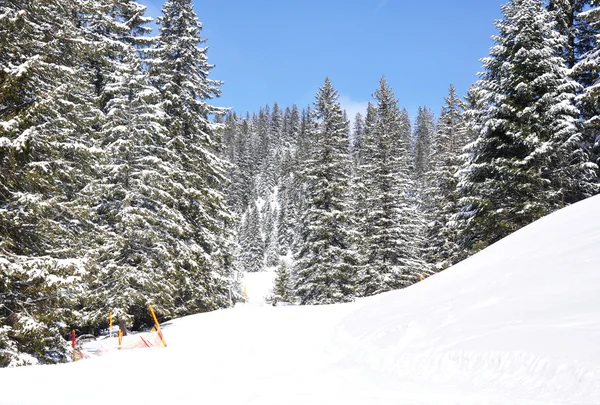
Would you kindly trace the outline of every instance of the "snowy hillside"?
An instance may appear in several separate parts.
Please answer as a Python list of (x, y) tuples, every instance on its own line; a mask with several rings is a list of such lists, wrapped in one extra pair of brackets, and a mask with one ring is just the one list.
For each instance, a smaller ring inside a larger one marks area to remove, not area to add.
[(598, 268), (600, 237), (600, 196), (562, 210), (518, 232), (468, 260), (413, 287), (343, 305), (304, 307), (247, 306), (179, 319), (163, 325), (168, 348), (131, 351), (66, 365), (0, 370), (0, 405), (103, 404), (113, 402), (128, 404), (254, 404), (259, 405), (340, 404), (348, 405), (407, 404), (490, 404), (589, 405), (600, 404), (600, 272)]

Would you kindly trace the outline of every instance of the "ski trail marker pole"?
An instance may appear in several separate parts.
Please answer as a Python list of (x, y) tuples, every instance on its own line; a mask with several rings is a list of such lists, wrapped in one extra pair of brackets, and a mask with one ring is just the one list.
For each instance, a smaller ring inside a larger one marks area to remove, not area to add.
[(75, 330), (73, 330), (71, 331), (72, 349), (72, 357), (74, 362), (76, 359), (76, 353), (75, 349), (76, 343), (76, 334)]
[(160, 324), (159, 324), (155, 314), (151, 305), (149, 305), (149, 309), (155, 322), (156, 329), (159, 336), (164, 347), (168, 347), (167, 346), (166, 342), (163, 336), (160, 328)]

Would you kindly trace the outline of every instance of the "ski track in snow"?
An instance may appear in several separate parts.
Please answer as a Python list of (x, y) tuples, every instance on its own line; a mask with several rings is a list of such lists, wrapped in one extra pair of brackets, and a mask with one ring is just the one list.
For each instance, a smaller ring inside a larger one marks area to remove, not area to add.
[(232, 404), (281, 405), (320, 404), (509, 405), (600, 405), (600, 273), (598, 266), (600, 239), (600, 196), (562, 210), (514, 234), (464, 262), (407, 289), (395, 291), (340, 306), (272, 307), (263, 302), (273, 280), (273, 272), (249, 274), (245, 279), (249, 303), (235, 308), (176, 319), (163, 325), (168, 348), (120, 352), (72, 364), (0, 370), (0, 405), (104, 404), (117, 401), (128, 404)]

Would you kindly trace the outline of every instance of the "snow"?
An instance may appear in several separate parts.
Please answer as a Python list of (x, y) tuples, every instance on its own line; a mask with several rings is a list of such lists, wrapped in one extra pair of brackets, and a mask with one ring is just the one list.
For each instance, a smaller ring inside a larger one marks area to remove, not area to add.
[(250, 305), (177, 319), (162, 325), (168, 348), (124, 351), (71, 364), (0, 370), (0, 405), (102, 404), (115, 401), (128, 404), (278, 404), (353, 404), (508, 405), (600, 405), (600, 273), (597, 267), (600, 238), (600, 197), (595, 197), (557, 212), (512, 235), (471, 258), (412, 287), (342, 305), (273, 307), (259, 304), (270, 284), (271, 272), (247, 274), (245, 280)]
[(262, 306), (266, 305), (266, 296), (271, 295), (275, 276), (275, 268), (268, 268), (267, 271), (261, 272), (245, 273), (242, 282), (242, 288), (246, 295), (246, 304), (241, 305)]

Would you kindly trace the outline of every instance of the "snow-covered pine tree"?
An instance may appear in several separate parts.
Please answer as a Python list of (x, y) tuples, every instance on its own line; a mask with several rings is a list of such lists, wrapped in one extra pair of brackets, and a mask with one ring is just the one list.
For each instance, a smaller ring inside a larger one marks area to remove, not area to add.
[(432, 171), (434, 162), (432, 161), (437, 145), (434, 116), (430, 109), (421, 105), (418, 109), (413, 138), (415, 144), (414, 153), (414, 174), (416, 188), (413, 192), (417, 199), (421, 221), (423, 225), (419, 235), (422, 245), (419, 246), (420, 251), (419, 256), (423, 257), (424, 261), (424, 266), (429, 270), (433, 270), (431, 259), (431, 254), (433, 254), (433, 250), (428, 237), (428, 227), (434, 221), (436, 213), (434, 209), (435, 201), (439, 196), (434, 189), (435, 178), (430, 175)]
[(268, 167), (269, 156), (271, 148), (270, 127), (270, 123), (271, 119), (270, 114), (270, 107), (267, 105), (260, 109), (254, 126), (253, 149), (254, 153), (253, 158), (256, 169), (257, 181), (257, 193), (262, 198), (266, 198), (271, 190), (270, 183), (267, 178), (267, 174), (264, 168)]
[(580, 59), (574, 68), (574, 74), (583, 86), (583, 90), (577, 99), (578, 104), (583, 116), (586, 134), (586, 138), (592, 145), (593, 162), (597, 164), (600, 163), (600, 3), (596, 2), (593, 6), (579, 15), (580, 19), (585, 20), (594, 34), (594, 39), (590, 41), (590, 49), (582, 55)]
[(290, 148), (293, 142), (293, 138), (291, 135), (292, 131), (291, 126), (292, 115), (292, 111), (290, 107), (286, 107), (283, 113), (282, 132), (281, 138), (281, 142), (284, 148)]
[[(588, 0), (549, 0), (548, 9), (552, 11), (556, 17), (557, 28), (564, 38), (563, 51), (567, 67), (571, 69), (570, 74), (577, 82), (585, 88), (593, 86), (598, 74), (592, 69), (587, 69), (585, 60), (589, 60), (588, 56), (592, 54), (597, 46), (597, 37), (600, 32), (600, 26), (585, 16), (590, 16), (589, 12), (594, 13), (593, 9), (589, 6), (595, 2)], [(582, 130), (582, 135), (578, 141), (582, 153), (592, 155), (591, 161), (596, 162), (598, 151), (595, 147), (596, 140), (598, 133), (594, 126), (588, 124), (590, 119), (595, 115), (595, 105), (586, 101), (586, 96), (578, 98), (578, 104), (584, 123)], [(589, 189), (579, 191), (585, 195), (596, 192)], [(568, 158), (579, 162), (583, 157)]]
[[(316, 131), (316, 127), (317, 123), (311, 119), (313, 113), (311, 107), (308, 106), (302, 110), (300, 118), (300, 130), (298, 136), (297, 144), (294, 155), (293, 163), (294, 169), (290, 189), (292, 192), (291, 198), (293, 202), (295, 218), (293, 218), (294, 222), (293, 234), (294, 238), (292, 245), (292, 252), (297, 252), (301, 243), (302, 237), (307, 231), (302, 220), (302, 214), (305, 210), (305, 203), (307, 195), (306, 184), (304, 180), (303, 174), (310, 163), (313, 155), (311, 137)], [(295, 275), (295, 266), (291, 271)]]
[(576, 124), (578, 113), (572, 102), (577, 85), (568, 78), (562, 51), (565, 38), (554, 29), (556, 24), (553, 14), (547, 11), (539, 0), (513, 0), (502, 7), (505, 18), (496, 24), (499, 31), (489, 57), (483, 60), (485, 70), (478, 85), (486, 104), (478, 119), (481, 125), (479, 137), (470, 147), (470, 157), (459, 184), (462, 208), (458, 218), (466, 222), (460, 236), (461, 247), (466, 251), (475, 252), (560, 207), (563, 201), (570, 202), (582, 197), (589, 186), (590, 167), (586, 165), (586, 155), (579, 145), (581, 138)]
[(357, 113), (354, 120), (354, 126), (351, 139), (350, 150), (353, 161), (354, 166), (357, 166), (359, 164), (360, 156), (362, 149), (364, 145), (365, 127), (365, 123), (363, 117), (360, 113)]
[(278, 224), (278, 233), (279, 251), (280, 255), (287, 255), (293, 244), (294, 238), (294, 228), (297, 221), (297, 216), (296, 203), (299, 190), (295, 188), (297, 181), (299, 169), (297, 165), (296, 156), (301, 129), (300, 114), (297, 106), (293, 105), (291, 109), (286, 109), (285, 122), (282, 137), (282, 151), (281, 149), (282, 160), (280, 165), (278, 191), (279, 212), (277, 224)]
[(362, 241), (360, 246), (362, 265), (358, 284), (361, 296), (368, 296), (410, 285), (419, 279), (418, 275), (423, 266), (418, 257), (420, 222), (416, 204), (413, 197), (415, 188), (411, 173), (411, 156), (409, 151), (410, 139), (410, 128), (399, 109), (393, 92), (383, 77), (374, 96), (377, 101), (376, 116), (374, 107), (368, 109), (365, 127), (365, 140), (363, 161), (359, 168), (360, 182), (364, 188), (364, 220), (358, 231)]
[(342, 116), (345, 123), (346, 121), (346, 133), (348, 140), (348, 148), (350, 148), (352, 143), (351, 141), (352, 131), (351, 133), (350, 121), (346, 110), (343, 110), (343, 114)]
[(292, 283), (290, 271), (285, 261), (280, 261), (279, 265), (276, 272), (276, 276), (274, 280), (273, 291), (273, 295), (272, 299), (274, 303), (279, 302), (286, 302), (288, 303), (293, 302), (293, 298)]
[(171, 174), (172, 188), (176, 208), (190, 226), (191, 232), (184, 228), (180, 237), (181, 246), (185, 246), (187, 252), (173, 268), (172, 280), (178, 287), (176, 300), (181, 314), (214, 309), (228, 305), (231, 270), (228, 266), (230, 252), (226, 251), (230, 240), (232, 217), (226, 206), (224, 192), (228, 184), (226, 163), (219, 156), (222, 141), (218, 132), (218, 125), (208, 121), (211, 114), (222, 115), (224, 110), (211, 105), (206, 101), (221, 94), (220, 82), (207, 78), (213, 66), (208, 63), (206, 47), (199, 46), (207, 41), (200, 36), (202, 26), (193, 8), (191, 0), (171, 0), (163, 5), (163, 15), (158, 20), (160, 34), (150, 62), (150, 70), (153, 82), (162, 94), (170, 140), (167, 145), (176, 165)]
[(356, 254), (350, 247), (351, 215), (349, 202), (350, 182), (348, 170), (350, 161), (348, 150), (347, 124), (344, 120), (336, 91), (327, 77), (316, 96), (313, 114), (314, 130), (310, 133), (311, 149), (310, 157), (306, 162), (302, 176), (306, 189), (299, 246), (295, 265), (296, 283), (295, 292), (302, 304), (326, 304), (353, 300), (355, 296), (355, 276)]
[(265, 265), (268, 267), (273, 267), (278, 265), (279, 261), (279, 242), (278, 231), (279, 227), (277, 222), (278, 220), (278, 210), (274, 203), (275, 195), (271, 195), (269, 200), (264, 205), (261, 217), (262, 217), (263, 232), (265, 244)]
[(456, 174), (462, 163), (462, 149), (467, 143), (465, 120), (463, 114), (465, 103), (457, 96), (455, 87), (451, 84), (436, 127), (436, 141), (432, 152), (430, 170), (425, 174), (427, 187), (424, 191), (427, 195), (425, 199), (427, 206), (425, 207), (426, 225), (424, 240), (424, 259), (437, 271), (447, 268), (451, 263), (451, 255), (456, 250), (454, 228), (451, 223), (452, 217), (457, 211), (456, 187), (457, 183)]
[(293, 180), (292, 175), (282, 178), (281, 187), (279, 194), (279, 201), (280, 207), (278, 213), (278, 219), (277, 223), (278, 227), (277, 233), (278, 237), (279, 254), (286, 256), (293, 246), (294, 236), (294, 222), (296, 218), (296, 212), (294, 202), (294, 190), (291, 189), (291, 185)]
[(549, 0), (547, 7), (556, 17), (557, 24), (555, 28), (565, 37), (565, 41), (563, 45), (563, 54), (567, 68), (572, 68), (582, 55), (588, 52), (593, 42), (593, 29), (590, 27), (585, 19), (580, 18), (579, 14), (590, 4), (590, 0)]
[[(223, 157), (227, 159), (228, 162), (235, 162), (235, 139), (237, 138), (238, 124), (238, 120), (237, 115), (234, 111), (230, 111), (225, 115), (224, 119), (222, 132), (223, 152)], [(215, 117), (215, 123), (216, 121), (224, 118), (222, 116)]]
[(79, 260), (64, 260), (47, 257), (19, 256), (0, 248), (0, 324), (0, 368), (39, 364), (52, 364), (71, 360), (69, 346), (63, 337), (68, 331), (67, 325), (75, 325), (79, 320), (75, 309), (79, 304), (76, 299), (82, 279), (83, 265)]
[(73, 18), (81, 9), (80, 2), (68, 0), (36, 2), (15, 0), (0, 3), (0, 256), (0, 366), (65, 361), (67, 353), (61, 334), (64, 326), (77, 322), (72, 316), (74, 285), (80, 284), (84, 263), (80, 258), (87, 243), (88, 208), (74, 203), (75, 198), (90, 178), (94, 153), (90, 129), (97, 115), (94, 105), (93, 90), (84, 79), (86, 75), (82, 68), (84, 55), (92, 50), (91, 44), (79, 40), (85, 35), (84, 29), (76, 24)]
[[(103, 242), (95, 251), (91, 284), (93, 293), (86, 294), (85, 299), (89, 324), (96, 325), (106, 319), (106, 314), (112, 311), (115, 319), (136, 326), (153, 324), (147, 306), (150, 302), (166, 317), (173, 317), (179, 313), (178, 292), (179, 286), (172, 282), (172, 269), (194, 258), (180, 243), (181, 234), (194, 234), (194, 228), (175, 207), (177, 203), (170, 177), (177, 168), (177, 158), (168, 147), (171, 138), (163, 123), (166, 117), (161, 107), (159, 91), (151, 86), (139, 53), (143, 44), (135, 38), (136, 33), (145, 32), (140, 26), (130, 24), (146, 24), (148, 20), (130, 12), (120, 16), (114, 13), (115, 24), (121, 31), (112, 30), (112, 52), (111, 69), (104, 76), (103, 94), (106, 101), (104, 118), (100, 129), (101, 149), (106, 151), (105, 158), (99, 162), (98, 180), (91, 182), (86, 189), (87, 197), (96, 209), (94, 217), (97, 226), (104, 231)], [(145, 8), (138, 5), (137, 12), (143, 14)]]
[(282, 141), (283, 125), (283, 114), (276, 101), (273, 106), (270, 118), (268, 132), (268, 149), (266, 159), (262, 169), (266, 192), (271, 193), (273, 189), (277, 184), (280, 168), (284, 145)]
[(265, 267), (265, 245), (261, 230), (260, 217), (257, 205), (253, 202), (249, 206), (239, 232), (239, 244), (241, 248), (240, 263), (238, 267), (243, 271), (248, 272), (256, 272), (263, 271)]
[(360, 174), (360, 166), (363, 162), (365, 142), (365, 138), (367, 135), (367, 130), (366, 126), (372, 127), (376, 117), (376, 111), (371, 103), (369, 103), (366, 110), (368, 123), (367, 125), (360, 112), (356, 114), (350, 144), (350, 154), (352, 162), (351, 181), (351, 202), (353, 214), (353, 223), (352, 244), (355, 250), (360, 251), (359, 247), (361, 244), (361, 237), (359, 230), (363, 228), (363, 224), (366, 207), (364, 203), (367, 193), (366, 187)]
[(415, 177), (420, 184), (423, 181), (426, 174), (430, 169), (430, 161), (433, 150), (435, 133), (435, 124), (433, 114), (429, 108), (421, 106), (418, 109), (418, 114), (416, 120), (415, 128), (413, 137), (415, 141), (415, 158), (414, 169)]
[(289, 125), (289, 130), (290, 132), (288, 136), (290, 140), (290, 146), (295, 149), (299, 143), (299, 139), (301, 135), (302, 125), (301, 114), (297, 105), (293, 104), (292, 106)]
[(232, 132), (235, 134), (232, 147), (233, 151), (231, 182), (229, 189), (229, 204), (233, 211), (239, 215), (242, 214), (256, 194), (255, 185), (255, 180), (252, 175), (251, 136), (252, 136), (251, 123), (250, 118), (246, 118), (238, 122), (233, 122), (227, 125), (235, 125), (237, 129)]

